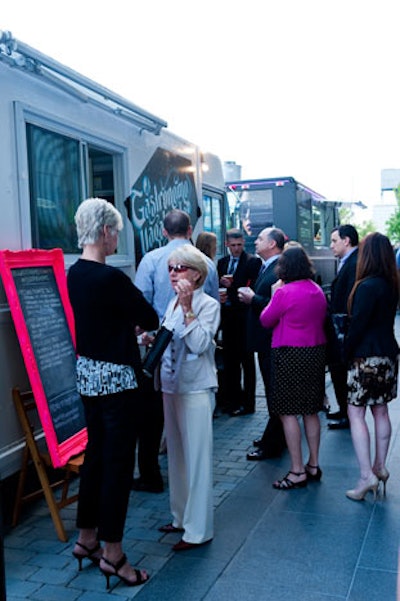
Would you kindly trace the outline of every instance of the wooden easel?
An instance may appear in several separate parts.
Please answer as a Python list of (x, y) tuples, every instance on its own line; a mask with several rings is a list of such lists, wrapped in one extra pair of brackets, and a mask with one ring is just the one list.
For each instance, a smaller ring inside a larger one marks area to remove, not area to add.
[[(25, 443), (14, 508), (12, 525), (16, 527), (20, 515), (20, 511), (23, 503), (32, 500), (40, 495), (44, 494), (58, 536), (61, 541), (66, 542), (68, 538), (59, 512), (62, 508), (76, 501), (79, 495), (68, 496), (71, 473), (78, 474), (84, 458), (84, 452), (70, 459), (67, 464), (60, 469), (64, 471), (64, 478), (54, 483), (50, 484), (47, 473), (46, 467), (53, 467), (49, 455), (40, 451), (34, 436), (34, 429), (28, 415), (33, 411), (36, 411), (36, 405), (32, 391), (20, 392), (19, 388), (14, 388), (12, 392), (13, 399), (25, 437)], [(24, 495), (25, 482), (30, 459), (34, 463), (40, 482), (41, 488), (29, 494)], [(62, 486), (60, 499), (56, 500), (52, 488)]]

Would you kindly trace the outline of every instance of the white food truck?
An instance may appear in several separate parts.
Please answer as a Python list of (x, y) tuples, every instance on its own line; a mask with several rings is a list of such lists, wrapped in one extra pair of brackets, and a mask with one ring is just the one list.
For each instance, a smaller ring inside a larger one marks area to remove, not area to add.
[[(221, 164), (217, 156), (202, 153), (197, 146), (169, 132), (166, 122), (107, 89), (13, 38), (10, 32), (0, 32), (0, 249), (14, 250), (59, 248), (63, 250), (66, 270), (75, 261), (78, 255), (73, 217), (77, 207), (84, 198), (96, 196), (109, 200), (122, 212), (125, 222), (117, 254), (110, 258), (110, 263), (122, 269), (134, 278), (135, 268), (145, 252), (163, 244), (162, 223), (164, 215), (172, 208), (181, 208), (190, 214), (194, 231), (194, 241), (200, 230), (214, 231), (218, 238), (218, 256), (223, 254), (226, 217), (224, 184)], [(3, 284), (0, 279), (0, 482), (19, 471), (24, 440), (11, 395), (12, 388), (29, 389), (29, 383)]]

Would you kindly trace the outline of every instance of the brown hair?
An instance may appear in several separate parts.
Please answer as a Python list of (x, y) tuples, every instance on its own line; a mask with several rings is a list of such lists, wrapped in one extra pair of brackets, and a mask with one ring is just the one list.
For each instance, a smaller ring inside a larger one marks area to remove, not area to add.
[(277, 262), (276, 271), (278, 278), (282, 279), (285, 283), (306, 279), (313, 279), (315, 271), (309, 257), (301, 246), (292, 246), (283, 251)]
[(215, 259), (217, 240), (217, 236), (212, 232), (200, 232), (197, 237), (196, 242), (196, 247), (211, 259)]
[(397, 300), (399, 295), (399, 283), (394, 251), (389, 239), (384, 235), (378, 232), (374, 232), (367, 235), (360, 244), (356, 270), (356, 279), (348, 300), (348, 312), (350, 313), (355, 293), (359, 284), (370, 277), (381, 277), (386, 280)]

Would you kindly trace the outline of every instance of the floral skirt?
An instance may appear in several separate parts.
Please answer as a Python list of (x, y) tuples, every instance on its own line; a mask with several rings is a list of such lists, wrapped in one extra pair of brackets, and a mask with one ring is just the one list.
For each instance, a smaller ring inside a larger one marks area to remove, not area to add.
[(398, 360), (393, 360), (387, 357), (375, 357), (358, 358), (353, 361), (348, 372), (347, 382), (348, 388), (348, 403), (357, 406), (368, 406), (381, 405), (389, 402), (397, 397)]

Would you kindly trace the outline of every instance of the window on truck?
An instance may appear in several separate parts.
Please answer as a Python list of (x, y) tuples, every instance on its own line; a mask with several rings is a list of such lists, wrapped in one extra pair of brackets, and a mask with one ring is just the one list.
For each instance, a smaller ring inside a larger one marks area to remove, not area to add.
[(258, 235), (263, 229), (272, 225), (274, 221), (273, 212), (273, 193), (271, 189), (235, 189), (230, 187), (227, 193), (231, 218), (231, 226), (242, 230), (245, 235), (245, 247), (247, 251), (253, 253), (255, 252), (254, 243)]
[(27, 122), (26, 128), (28, 161), (32, 247), (44, 249), (60, 248), (66, 253), (78, 253), (74, 216), (78, 206), (83, 199), (89, 196), (98, 196), (115, 204), (115, 166), (118, 154), (94, 146), (83, 139), (78, 139), (61, 134)]
[(216, 234), (217, 238), (217, 248), (216, 259), (221, 258), (224, 254), (224, 234), (225, 230), (224, 223), (224, 213), (223, 209), (224, 197), (222, 193), (215, 192), (208, 190), (203, 190), (203, 230), (207, 232), (212, 232)]

